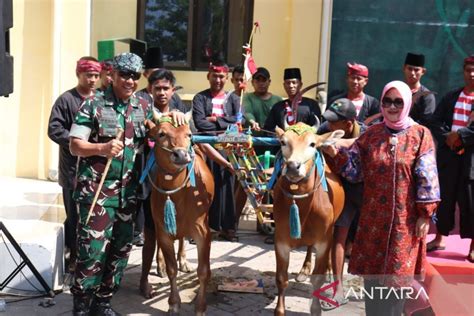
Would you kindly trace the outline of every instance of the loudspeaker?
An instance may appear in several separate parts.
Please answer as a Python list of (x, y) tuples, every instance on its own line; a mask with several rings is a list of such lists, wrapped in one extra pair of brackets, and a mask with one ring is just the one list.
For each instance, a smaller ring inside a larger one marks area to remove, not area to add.
[(13, 58), (10, 54), (10, 38), (9, 29), (13, 27), (13, 15), (12, 0), (0, 0), (0, 96), (7, 96), (13, 92)]

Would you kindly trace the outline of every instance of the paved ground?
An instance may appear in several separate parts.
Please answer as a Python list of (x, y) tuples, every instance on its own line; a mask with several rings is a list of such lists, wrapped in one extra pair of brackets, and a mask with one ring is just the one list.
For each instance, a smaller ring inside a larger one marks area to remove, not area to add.
[[(207, 296), (208, 307), (207, 315), (271, 315), (276, 304), (275, 272), (276, 268), (273, 246), (264, 244), (264, 236), (254, 232), (255, 222), (254, 216), (250, 215), (241, 221), (241, 226), (245, 229), (239, 233), (240, 241), (233, 243), (216, 240), (211, 245), (211, 270), (212, 275)], [(0, 217), (11, 218), (29, 218), (61, 222), (62, 218), (61, 202), (58, 198), (58, 190), (49, 182), (31, 180), (18, 182), (11, 179), (0, 179), (6, 184), (17, 194), (2, 194)], [(141, 249), (134, 246), (121, 288), (112, 301), (114, 308), (123, 315), (163, 315), (169, 310), (167, 300), (169, 292), (168, 279), (151, 276), (150, 280), (157, 293), (156, 297), (146, 300), (140, 295), (138, 289), (141, 267)], [(5, 315), (25, 316), (40, 315), (70, 315), (72, 311), (72, 297), (67, 290), (58, 293), (54, 299), (55, 305), (47, 308), (39, 306), (44, 298), (36, 298), (13, 302), (11, 297), (0, 297), (8, 301), (5, 312), (0, 312), (0, 316)], [(292, 251), (289, 269), (290, 281), (286, 297), (287, 315), (309, 315), (312, 288), (309, 282), (297, 283), (294, 278), (302, 263), (305, 255), (305, 249)], [(182, 302), (181, 315), (192, 315), (194, 308), (193, 302), (198, 284), (196, 272), (186, 274), (179, 273), (178, 281)], [(248, 280), (262, 279), (264, 286), (264, 294), (244, 294), (217, 291), (217, 286), (225, 281), (238, 279)], [(364, 304), (360, 301), (350, 301), (349, 303), (331, 311), (323, 312), (323, 315), (364, 315)], [(186, 244), (188, 260), (194, 269), (197, 264), (197, 253), (194, 245)], [(348, 275), (347, 285), (359, 286), (360, 282), (359, 278)], [(155, 263), (151, 271), (157, 270)], [(20, 194), (18, 190), (27, 190)], [(40, 212), (38, 211), (41, 207), (45, 208)], [(13, 183), (20, 183), (16, 187)]]
[[(274, 280), (275, 262), (274, 252), (271, 246), (263, 243), (264, 236), (246, 230), (240, 236), (240, 243), (231, 243), (224, 241), (213, 241), (211, 255), (212, 276), (207, 297), (208, 307), (207, 314), (223, 316), (230, 315), (271, 315), (276, 304), (276, 295), (277, 291)], [(157, 292), (157, 296), (151, 299), (146, 300), (140, 296), (138, 289), (141, 265), (141, 248), (134, 248), (125, 275), (122, 287), (113, 300), (113, 306), (118, 312), (128, 315), (158, 315), (165, 314), (168, 309), (167, 299), (169, 292), (168, 279), (151, 276), (150, 280)], [(304, 249), (292, 251), (290, 266), (291, 277), (286, 299), (287, 315), (305, 315), (309, 313), (310, 299), (313, 290), (310, 282), (298, 283), (294, 281), (295, 273), (298, 272), (305, 255)], [(0, 315), (16, 315), (20, 316), (43, 315), (67, 315), (72, 313), (72, 296), (66, 291), (57, 295), (54, 299), (56, 305), (46, 308), (37, 305), (44, 299), (33, 299), (7, 304), (5, 313), (0, 313)], [(188, 274), (180, 273), (178, 280), (182, 302), (181, 315), (192, 315), (194, 308), (193, 302), (198, 284), (196, 273), (192, 272)], [(243, 294), (217, 291), (217, 285), (226, 280), (233, 280), (239, 278), (248, 280), (255, 279), (262, 279), (264, 284), (264, 294)], [(363, 302), (352, 301), (335, 310), (322, 313), (326, 315), (364, 315)], [(195, 246), (187, 244), (188, 260), (194, 268), (197, 264)], [(356, 283), (360, 280), (353, 276), (352, 283)], [(157, 269), (155, 264), (152, 269)]]

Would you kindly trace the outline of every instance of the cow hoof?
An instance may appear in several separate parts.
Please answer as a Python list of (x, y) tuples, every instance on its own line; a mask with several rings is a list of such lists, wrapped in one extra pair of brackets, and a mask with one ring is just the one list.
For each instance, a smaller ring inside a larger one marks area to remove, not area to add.
[(168, 315), (179, 315), (179, 312), (180, 308), (179, 304), (169, 305)]
[(322, 312), (319, 300), (313, 299), (312, 301), (310, 313), (311, 316), (321, 316)]
[(308, 274), (304, 273), (305, 272), (302, 272), (298, 273), (298, 274), (295, 279), (298, 282), (305, 282), (308, 278), (309, 277)]
[(205, 312), (196, 312), (195, 315), (198, 316), (205, 316)]
[(164, 269), (157, 268), (157, 276), (161, 278), (165, 278), (167, 275), (166, 270)]
[(192, 269), (189, 267), (187, 262), (186, 261), (184, 262), (179, 264), (179, 271), (183, 272), (184, 273), (188, 273), (192, 272)]

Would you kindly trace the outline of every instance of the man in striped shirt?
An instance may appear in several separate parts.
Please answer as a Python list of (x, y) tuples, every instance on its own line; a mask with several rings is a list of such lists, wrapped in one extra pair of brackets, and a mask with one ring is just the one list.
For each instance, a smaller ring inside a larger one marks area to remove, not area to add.
[[(210, 88), (196, 94), (192, 102), (192, 111), (194, 124), (198, 132), (213, 135), (224, 132), (228, 126), (237, 123), (237, 116), (240, 111), (240, 99), (235, 93), (229, 93), (225, 91), (225, 85), (228, 79), (229, 68), (225, 63), (219, 62), (215, 62), (209, 66), (209, 70), (207, 76)], [(214, 177), (215, 185), (215, 196), (209, 212), (209, 224), (212, 229), (220, 232), (220, 237), (229, 241), (237, 241), (236, 230), (236, 216), (234, 200), (234, 178), (233, 174), (230, 170), (222, 168), (218, 163), (208, 159), (208, 164)], [(225, 152), (220, 153), (226, 158)]]
[(465, 86), (449, 92), (445, 95), (437, 107), (430, 122), (430, 126), (434, 137), (437, 142), (437, 159), (442, 200), (437, 213), (438, 220), (437, 225), (438, 232), (436, 238), (427, 245), (428, 251), (445, 249), (445, 242), (442, 236), (447, 236), (454, 227), (454, 215), (456, 202), (460, 210), (460, 232), (461, 238), (471, 238), (471, 244), (467, 259), (474, 263), (474, 141), (474, 124), (473, 120), (474, 88), (474, 55), (464, 59), (464, 76)]

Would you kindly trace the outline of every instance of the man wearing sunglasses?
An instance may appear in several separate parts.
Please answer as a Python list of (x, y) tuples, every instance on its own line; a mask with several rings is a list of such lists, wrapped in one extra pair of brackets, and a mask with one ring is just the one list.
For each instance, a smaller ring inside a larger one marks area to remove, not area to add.
[(458, 88), (447, 93), (437, 106), (430, 123), (431, 131), (437, 143), (437, 160), (441, 193), (441, 202), (437, 211), (437, 233), (436, 238), (427, 244), (427, 251), (444, 250), (446, 246), (444, 236), (448, 236), (450, 232), (454, 227), (456, 203), (458, 204), (460, 213), (460, 237), (471, 239), (470, 248), (466, 259), (474, 263), (474, 110), (474, 54), (464, 59), (463, 71), (465, 84), (463, 88)]
[[(150, 105), (144, 100), (134, 96), (142, 66), (142, 59), (133, 53), (123, 53), (113, 58), (112, 85), (104, 92), (97, 92), (94, 97), (87, 99), (78, 111), (70, 133), (70, 149), (72, 154), (80, 156), (74, 197), (79, 206), (78, 243), (78, 254), (73, 286), (71, 288), (74, 300), (73, 315), (116, 315), (110, 304), (113, 294), (118, 288), (124, 272), (132, 246), (133, 228), (133, 220), (136, 210), (136, 192), (138, 184), (138, 172), (135, 162), (136, 154), (143, 150), (143, 145), (146, 134), (145, 120), (153, 117)], [(102, 177), (104, 182), (89, 220), (87, 221), (92, 203)], [(103, 173), (108, 160), (112, 161), (108, 173)], [(117, 137), (119, 129), (123, 129), (123, 136)]]
[(436, 103), (434, 94), (421, 95), (430, 91), (430, 90), (421, 84), (421, 78), (426, 73), (425, 62), (425, 57), (423, 54), (407, 53), (403, 67), (403, 71), (405, 82), (410, 88), (415, 100), (410, 111), (410, 117), (421, 125), (427, 126), (429, 118), (431, 117), (434, 112), (436, 107)]

